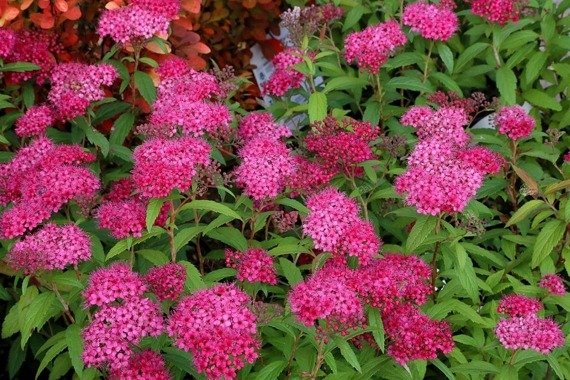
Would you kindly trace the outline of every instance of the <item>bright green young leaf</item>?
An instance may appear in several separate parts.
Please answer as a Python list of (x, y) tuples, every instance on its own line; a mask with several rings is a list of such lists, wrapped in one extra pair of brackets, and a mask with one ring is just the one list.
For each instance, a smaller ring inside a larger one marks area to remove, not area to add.
[(151, 199), (147, 207), (146, 216), (146, 225), (147, 231), (150, 231), (159, 215), (165, 200), (161, 198), (154, 198), (156, 199)]
[(501, 96), (501, 97), (506, 104), (511, 105), (516, 104), (516, 93), (517, 79), (513, 71), (507, 67), (503, 66), (497, 70), (496, 75), (497, 87)]
[(547, 257), (558, 244), (562, 238), (566, 229), (566, 224), (559, 220), (552, 220), (544, 225), (544, 226), (538, 235), (535, 243), (531, 263), (531, 267), (534, 268), (541, 264), (543, 260)]
[(312, 123), (316, 121), (321, 121), (326, 117), (328, 104), (326, 94), (319, 92), (315, 92), (310, 95), (308, 105), (309, 121)]
[(303, 277), (298, 267), (292, 262), (285, 258), (279, 258), (279, 263), (283, 273), (290, 285), (292, 286), (303, 281)]
[(134, 81), (137, 88), (142, 96), (149, 104), (153, 104), (156, 98), (156, 89), (153, 82), (151, 77), (147, 73), (139, 71), (134, 72)]

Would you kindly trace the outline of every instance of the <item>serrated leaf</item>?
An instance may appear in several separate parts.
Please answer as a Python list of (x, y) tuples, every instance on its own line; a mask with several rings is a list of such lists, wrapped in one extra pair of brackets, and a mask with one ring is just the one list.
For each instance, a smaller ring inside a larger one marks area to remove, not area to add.
[(67, 327), (65, 331), (65, 338), (68, 349), (71, 362), (75, 371), (78, 375), (81, 378), (84, 367), (83, 361), (81, 356), (83, 351), (83, 340), (81, 334), (81, 329), (78, 325), (74, 324)]
[(535, 243), (531, 263), (531, 267), (534, 268), (541, 264), (544, 259), (549, 256), (555, 246), (558, 245), (564, 234), (566, 226), (562, 221), (556, 220), (552, 220), (544, 225), (544, 226), (538, 235)]
[(37, 370), (35, 378), (37, 379), (39, 376), (52, 360), (58, 355), (66, 348), (67, 344), (66, 339), (62, 340), (57, 340), (46, 352)]
[(191, 227), (185, 228), (177, 232), (174, 238), (174, 244), (175, 252), (177, 252), (186, 245), (199, 234), (204, 230), (204, 226), (193, 226)]
[(126, 239), (123, 239), (116, 243), (109, 251), (105, 259), (105, 261), (107, 261), (112, 258), (120, 254), (128, 249), (128, 245)]
[(437, 46), (438, 53), (449, 73), (453, 73), (454, 65), (454, 61), (453, 54), (451, 50), (446, 44), (440, 43)]
[(26, 352), (20, 346), (20, 338), (13, 341), (8, 355), (8, 371), (10, 379), (13, 379), (20, 369), (24, 361), (26, 356)]
[(241, 216), (237, 212), (233, 210), (229, 207), (221, 203), (209, 200), (195, 200), (181, 207), (181, 211), (184, 210), (192, 209), (215, 212), (224, 215), (237, 219), (242, 220)]
[(296, 200), (289, 198), (283, 198), (276, 200), (276, 204), (287, 206), (292, 208), (298, 211), (302, 216), (306, 216), (307, 215), (309, 211), (307, 207), (300, 202)]
[(470, 46), (463, 51), (459, 56), (456, 62), (455, 67), (455, 72), (460, 73), (468, 63), (472, 62), (474, 58), (480, 55), (483, 51), (489, 47), (488, 43), (479, 42)]
[(213, 230), (209, 231), (206, 235), (211, 238), (222, 242), (240, 251), (245, 251), (248, 247), (247, 241), (240, 231), (233, 227), (220, 227)]
[(328, 103), (327, 98), (325, 94), (320, 92), (315, 92), (310, 95), (308, 103), (308, 107), (309, 121), (312, 123), (316, 121), (320, 121), (324, 119), (327, 114)]
[(279, 258), (280, 266), (284, 275), (291, 286), (295, 285), (303, 281), (303, 277), (299, 268), (292, 262), (285, 258)]
[(110, 144), (115, 145), (122, 145), (124, 141), (129, 134), (134, 124), (135, 118), (134, 114), (129, 112), (122, 114), (113, 124), (113, 128), (109, 140)]
[(32, 63), (26, 62), (12, 62), (14, 63), (9, 63), (5, 64), (0, 67), (0, 72), (20, 72), (35, 71), (40, 69), (41, 68), (37, 65)]
[(32, 300), (29, 305), (20, 310), (20, 313), (25, 315), (25, 318), (20, 322), (21, 330), (21, 347), (24, 348), (33, 331), (41, 328), (49, 319), (58, 315), (61, 313), (61, 306), (55, 294), (51, 292), (46, 292), (40, 294)]
[(558, 101), (549, 95), (542, 91), (535, 89), (531, 89), (524, 92), (523, 97), (530, 103), (536, 106), (544, 108), (551, 109), (555, 111), (561, 111), (562, 107)]
[(149, 104), (153, 104), (156, 98), (156, 89), (153, 82), (151, 77), (147, 73), (139, 71), (134, 72), (134, 81), (137, 88), (141, 95)]
[(542, 69), (548, 58), (548, 54), (541, 51), (539, 51), (534, 53), (528, 61), (525, 70), (525, 78), (528, 83), (530, 83), (536, 79), (539, 75)]
[(344, 20), (343, 25), (343, 32), (347, 31), (359, 22), (364, 14), (367, 10), (366, 8), (360, 5), (357, 5), (348, 12)]
[(179, 263), (185, 267), (186, 271), (186, 275), (185, 286), (186, 290), (190, 291), (194, 291), (198, 289), (205, 288), (206, 286), (205, 282), (204, 282), (200, 273), (196, 267), (191, 263), (187, 261), (180, 261)]
[(502, 98), (506, 104), (511, 105), (516, 104), (516, 94), (517, 80), (515, 75), (513, 71), (507, 67), (503, 66), (497, 70), (496, 75), (496, 81), (497, 87)]
[(531, 216), (534, 212), (539, 210), (547, 204), (542, 200), (531, 200), (526, 203), (517, 210), (511, 217), (505, 226), (508, 227), (521, 221)]
[(395, 77), (389, 80), (387, 84), (386, 83), (386, 88), (393, 89), (402, 89), (420, 92), (426, 92), (428, 93), (434, 91), (428, 83), (423, 83), (420, 79), (411, 77), (407, 77), (399, 76), (400, 77)]
[(422, 244), (434, 231), (437, 224), (437, 218), (430, 216), (420, 216), (416, 221), (408, 237), (406, 242), (405, 247), (406, 252), (412, 252)]
[(20, 323), (19, 325), (20, 315), (18, 306), (17, 304), (12, 306), (12, 307), (6, 316), (2, 324), (2, 331), (1, 338), (5, 339), (20, 331)]
[(265, 365), (264, 365), (260, 371), (256, 373), (254, 379), (257, 380), (271, 380), (278, 379), (283, 370), (287, 367), (287, 362), (284, 360), (275, 360)]
[(368, 311), (368, 324), (372, 331), (373, 336), (376, 343), (383, 353), (385, 349), (385, 332), (382, 320), (378, 309), (370, 307)]
[(155, 199), (150, 200), (147, 207), (146, 216), (146, 225), (147, 231), (150, 231), (159, 215), (163, 205), (166, 199), (161, 198)]
[(345, 359), (354, 369), (360, 373), (362, 372), (360, 364), (357, 357), (355, 353), (348, 343), (342, 338), (338, 336), (334, 336), (334, 341), (339, 348), (342, 355)]
[(347, 76), (342, 76), (340, 77), (335, 77), (328, 81), (327, 82), (323, 91), (324, 93), (328, 93), (332, 91), (339, 90), (348, 90), (354, 88), (361, 88), (367, 85), (368, 81), (362, 78), (353, 77)]

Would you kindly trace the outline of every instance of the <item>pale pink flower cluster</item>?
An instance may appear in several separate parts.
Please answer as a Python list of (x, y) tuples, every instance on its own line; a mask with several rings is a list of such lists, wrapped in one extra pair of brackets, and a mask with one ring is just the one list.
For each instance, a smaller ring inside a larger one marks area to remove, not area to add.
[(225, 249), (225, 254), (226, 266), (237, 270), (236, 278), (240, 281), (247, 281), (253, 283), (264, 283), (272, 285), (277, 284), (277, 275), (275, 270), (273, 257), (265, 250), (258, 248), (250, 248), (243, 252), (236, 251), (229, 249)]
[(101, 37), (110, 36), (115, 42), (124, 44), (129, 43), (133, 43), (143, 40), (149, 39), (156, 34), (163, 35), (167, 34), (170, 21), (176, 17), (180, 9), (180, 0), (132, 0), (129, 5), (115, 9), (108, 9), (103, 12), (100, 17), (97, 32)]
[(427, 360), (436, 358), (438, 352), (449, 353), (454, 346), (450, 325), (445, 322), (431, 320), (419, 310), (417, 306), (425, 303), (432, 290), (429, 284), (431, 272), (429, 266), (417, 257), (397, 254), (388, 254), (385, 258), (373, 259), (371, 263), (353, 270), (349, 269), (343, 261), (338, 259), (329, 260), (324, 267), (316, 272), (308, 279), (294, 287), (289, 296), (291, 310), (299, 321), (308, 326), (312, 326), (319, 320), (324, 320), (328, 331), (344, 334), (355, 328), (365, 328), (364, 304), (380, 310), (389, 344), (388, 353), (399, 363), (403, 365), (412, 360), (420, 359)]
[(98, 310), (94, 313), (90, 324), (86, 326), (82, 333), (84, 342), (83, 361), (87, 367), (101, 367), (108, 366), (112, 373), (119, 373), (124, 368), (128, 368), (131, 358), (134, 354), (132, 347), (139, 344), (142, 338), (149, 336), (159, 336), (165, 329), (164, 319), (159, 305), (144, 296), (146, 287), (140, 275), (134, 273), (126, 263), (117, 262), (106, 268), (100, 268), (91, 275), (88, 285), (84, 292), (86, 306), (98, 305)]
[(248, 309), (248, 305), (251, 301), (247, 295), (232, 284), (219, 284), (211, 288), (198, 291), (182, 300), (170, 317), (167, 329), (168, 333), (174, 341), (175, 346), (192, 353), (194, 364), (198, 372), (205, 373), (208, 380), (232, 380), (236, 378), (238, 371), (248, 363), (253, 363), (257, 358), (261, 344), (257, 335), (256, 316)]
[(468, 0), (471, 4), (471, 9), (472, 13), (482, 17), (493, 23), (503, 25), (509, 22), (517, 22), (520, 17), (522, 9), (527, 2), (527, 0)]
[(172, 378), (166, 367), (164, 360), (160, 354), (151, 350), (146, 350), (133, 354), (130, 358), (126, 367), (113, 370), (110, 374), (110, 380), (169, 380)]
[(348, 62), (357, 62), (360, 69), (363, 69), (375, 74), (379, 72), (381, 66), (385, 64), (388, 59), (394, 52), (397, 48), (406, 44), (407, 40), (406, 36), (401, 29), (397, 21), (393, 20), (368, 27), (360, 32), (354, 32), (348, 35), (345, 40), (345, 57)]
[(307, 201), (309, 212), (303, 223), (303, 231), (312, 238), (316, 249), (333, 252), (336, 256), (345, 257), (357, 257), (360, 265), (366, 265), (380, 250), (382, 243), (376, 234), (372, 224), (359, 218), (359, 209), (356, 202), (334, 188), (328, 188), (310, 197)]
[(566, 289), (564, 283), (562, 279), (559, 275), (555, 274), (548, 274), (543, 276), (539, 283), (540, 287), (547, 290), (550, 295), (560, 296), (566, 294)]
[(383, 313), (383, 321), (385, 332), (391, 342), (387, 350), (388, 354), (393, 357), (396, 362), (403, 365), (413, 360), (432, 360), (437, 358), (438, 351), (446, 354), (450, 353), (454, 347), (454, 343), (451, 330), (448, 322), (431, 320), (428, 316), (424, 314), (417, 308), (409, 304), (404, 303), (397, 305), (388, 312)]
[(297, 88), (301, 87), (304, 78), (303, 74), (295, 70), (294, 65), (301, 63), (303, 60), (302, 53), (296, 49), (290, 48), (276, 55), (272, 61), (275, 67), (275, 71), (264, 85), (263, 92), (270, 95), (277, 96), (282, 96), (291, 89)]
[(203, 140), (190, 137), (180, 137), (175, 139), (153, 138), (136, 147), (133, 154), (134, 164), (132, 178), (138, 190), (144, 197), (153, 198), (166, 197), (174, 188), (183, 192), (191, 188), (192, 178), (196, 174), (198, 165), (208, 165), (211, 147)]
[(48, 127), (53, 124), (55, 120), (54, 113), (50, 107), (46, 105), (37, 105), (29, 108), (25, 114), (17, 120), (15, 126), (16, 126), (15, 131), (18, 136), (23, 137), (30, 137), (43, 135)]
[(504, 297), (500, 302), (497, 311), (500, 313), (506, 313), (508, 317), (500, 320), (495, 328), (495, 332), (499, 340), (504, 347), (511, 350), (526, 349), (531, 349), (543, 354), (547, 354), (551, 353), (553, 349), (563, 346), (565, 342), (564, 334), (556, 322), (548, 318), (541, 318), (536, 315), (542, 309), (542, 305), (538, 300), (520, 295), (509, 295)]
[(305, 139), (306, 148), (311, 152), (315, 153), (320, 164), (332, 172), (343, 172), (349, 176), (360, 176), (363, 172), (363, 168), (358, 165), (367, 160), (375, 159), (375, 157), (369, 144), (377, 138), (379, 134), (378, 128), (373, 126), (369, 123), (356, 121), (348, 118), (340, 122), (331, 117), (327, 117), (324, 122), (315, 125)]
[(249, 141), (239, 150), (238, 154), (241, 162), (234, 172), (236, 185), (244, 189), (245, 194), (258, 201), (274, 198), (280, 194), (285, 188), (288, 178), (295, 173), (296, 167), (296, 161), (292, 153), (287, 147), (285, 143), (274, 138), (258, 137)]
[(63, 269), (69, 265), (77, 266), (81, 262), (91, 259), (91, 243), (88, 235), (78, 227), (72, 224), (60, 226), (51, 223), (44, 226), (36, 232), (15, 243), (7, 255), (6, 260), (11, 267), (18, 270), (22, 270), (27, 274), (33, 273), (42, 270), (46, 270)]
[(61, 48), (56, 42), (55, 35), (47, 32), (41, 32), (25, 28), (15, 32), (0, 29), (1, 33), (0, 37), (2, 42), (0, 49), (0, 56), (6, 63), (23, 62), (33, 63), (41, 68), (36, 71), (12, 72), (6, 72), (6, 78), (8, 82), (20, 83), (33, 78), (40, 84), (44, 83), (49, 76), (50, 72), (56, 64), (54, 53), (58, 52)]
[(47, 219), (70, 201), (84, 201), (94, 197), (100, 186), (98, 179), (84, 164), (94, 161), (94, 155), (85, 152), (80, 146), (57, 145), (45, 137), (38, 137), (27, 146), (20, 149), (9, 163), (0, 164), (0, 205), (6, 205), (12, 202), (12, 207), (6, 209), (0, 217), (0, 235), (4, 238), (11, 238), (22, 235), (28, 230), (31, 230)]
[(403, 21), (404, 25), (410, 26), (413, 31), (420, 34), (424, 38), (437, 41), (447, 41), (457, 31), (459, 24), (459, 19), (453, 10), (439, 5), (429, 4), (423, 1), (420, 1), (406, 6), (403, 15)]
[(183, 291), (186, 278), (186, 270), (183, 265), (176, 263), (169, 263), (158, 267), (154, 267), (143, 277), (149, 286), (151, 291), (155, 294), (160, 301), (169, 300), (177, 300), (180, 295)]
[(287, 126), (276, 123), (271, 113), (267, 112), (251, 112), (240, 121), (238, 132), (238, 137), (243, 141), (248, 141), (257, 137), (272, 138), (278, 140), (291, 136), (291, 131)]
[(517, 140), (528, 137), (531, 135), (536, 123), (534, 118), (530, 116), (522, 106), (515, 105), (513, 106), (502, 107), (497, 113), (494, 120), (500, 134), (506, 135), (508, 137), (513, 140)]
[(443, 107), (436, 111), (424, 106), (411, 108), (401, 119), (401, 124), (413, 126), (418, 134), (419, 141), (408, 158), (408, 168), (403, 174), (397, 177), (395, 185), (398, 192), (405, 195), (407, 204), (415, 206), (418, 213), (436, 215), (442, 212), (461, 212), (475, 195), (477, 191), (482, 185), (485, 175), (497, 173), (501, 168), (505, 160), (498, 154), (484, 147), (469, 147), (470, 136), (465, 132), (464, 127), (468, 121), (467, 115), (463, 109), (457, 108)]

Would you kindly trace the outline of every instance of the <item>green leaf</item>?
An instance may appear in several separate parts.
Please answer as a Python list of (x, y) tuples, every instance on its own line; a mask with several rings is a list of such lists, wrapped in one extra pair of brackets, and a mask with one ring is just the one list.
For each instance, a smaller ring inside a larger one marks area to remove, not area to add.
[(240, 251), (245, 251), (248, 247), (247, 241), (240, 231), (233, 227), (219, 227), (207, 233), (206, 235), (211, 238), (222, 242)]
[(378, 309), (370, 307), (368, 311), (368, 320), (369, 328), (371, 328), (374, 339), (376, 343), (383, 353), (385, 349), (385, 332), (382, 320), (379, 313)]
[(341, 354), (350, 365), (360, 373), (362, 372), (360, 364), (357, 357), (355, 353), (348, 343), (342, 338), (338, 336), (334, 336), (334, 341), (340, 350)]
[(26, 356), (26, 352), (20, 346), (20, 338), (13, 341), (8, 355), (8, 371), (10, 379), (13, 379), (20, 369), (24, 361)]
[(47, 351), (39, 365), (35, 378), (37, 379), (42, 372), (53, 359), (58, 355), (67, 347), (67, 343), (65, 339), (63, 340), (59, 340), (54, 343)]
[(548, 58), (548, 54), (544, 52), (539, 51), (534, 53), (528, 61), (525, 70), (525, 78), (528, 83), (530, 83), (536, 79), (539, 75), (542, 69)]
[(174, 240), (174, 246), (175, 252), (178, 252), (181, 248), (185, 246), (193, 239), (204, 230), (204, 226), (193, 226), (191, 227), (185, 228), (176, 233)]
[(296, 200), (289, 198), (280, 198), (282, 199), (278, 199), (275, 203), (280, 205), (284, 205), (292, 208), (298, 211), (302, 216), (306, 216), (307, 215), (309, 211), (307, 207), (300, 202)]
[(312, 123), (316, 121), (321, 121), (326, 117), (327, 113), (328, 104), (326, 94), (319, 92), (315, 92), (310, 95), (308, 104), (308, 108), (309, 120)]
[(446, 44), (440, 43), (437, 46), (438, 53), (449, 73), (453, 73), (454, 65), (454, 61), (453, 54), (451, 50)]
[(279, 260), (280, 266), (284, 275), (291, 286), (295, 285), (303, 281), (303, 277), (299, 268), (293, 263), (287, 259), (280, 257)]
[(181, 211), (183, 210), (194, 209), (207, 211), (211, 211), (237, 219), (242, 220), (241, 216), (237, 212), (233, 210), (229, 207), (221, 203), (209, 200), (195, 200), (181, 207)]
[(83, 361), (81, 356), (83, 351), (83, 340), (81, 334), (81, 329), (78, 325), (74, 324), (66, 328), (65, 333), (65, 338), (68, 349), (71, 362), (75, 371), (78, 375), (81, 378), (84, 367)]
[(26, 306), (20, 310), (21, 315), (25, 315), (25, 318), (20, 322), (22, 339), (21, 344), (22, 349), (24, 348), (33, 331), (38, 330), (51, 318), (61, 314), (61, 306), (55, 294), (51, 292), (46, 292), (38, 295)]
[(35, 71), (40, 69), (40, 67), (39, 66), (32, 63), (24, 62), (14, 62), (12, 63), (7, 63), (0, 67), (0, 72), (20, 72)]
[(123, 240), (118, 241), (109, 251), (105, 259), (105, 261), (107, 261), (116, 256), (127, 250), (128, 248), (127, 240), (123, 238)]
[(546, 224), (537, 236), (531, 262), (531, 267), (534, 268), (541, 264), (544, 259), (549, 256), (554, 247), (559, 243), (563, 236), (566, 228), (565, 223), (559, 220), (552, 220)]
[(428, 83), (423, 83), (420, 79), (411, 77), (406, 77), (401, 76), (390, 79), (386, 85), (386, 89), (402, 89), (420, 92), (432, 92), (433, 90)]
[(156, 89), (153, 82), (151, 77), (147, 73), (139, 71), (134, 72), (134, 81), (137, 88), (142, 96), (149, 104), (153, 104), (156, 98)]
[(448, 380), (454, 380), (456, 379), (454, 375), (450, 369), (439, 359), (435, 359), (430, 362), (436, 367), (446, 376)]
[(165, 253), (161, 251), (157, 250), (149, 249), (136, 250), (136, 255), (144, 258), (144, 259), (157, 266), (163, 265), (168, 263), (169, 259)]
[(496, 77), (497, 87), (502, 98), (506, 104), (512, 105), (516, 103), (516, 92), (517, 80), (515, 75), (513, 71), (507, 67), (503, 66), (496, 71)]
[(18, 304), (12, 306), (12, 307), (6, 316), (3, 322), (2, 326), (2, 330), (1, 337), (5, 339), (20, 331), (20, 324), (19, 326), (20, 315), (19, 311)]
[(461, 53), (458, 58), (455, 65), (455, 72), (461, 73), (467, 64), (473, 62), (474, 58), (481, 55), (482, 52), (489, 47), (488, 43), (479, 42), (470, 46)]
[(114, 122), (109, 141), (113, 145), (123, 145), (124, 141), (129, 134), (134, 124), (135, 118), (134, 113), (128, 112), (123, 114)]
[(260, 371), (256, 373), (254, 379), (257, 380), (271, 380), (278, 379), (283, 370), (287, 367), (287, 362), (284, 360), (275, 360), (265, 365), (264, 365)]
[(156, 199), (151, 199), (147, 207), (146, 216), (146, 225), (147, 231), (150, 231), (159, 215), (163, 205), (166, 199), (160, 198), (154, 198)]
[(559, 102), (544, 92), (536, 89), (531, 89), (524, 92), (523, 97), (530, 103), (536, 106), (544, 108), (551, 109), (555, 111), (561, 111), (562, 107)]
[(347, 31), (359, 22), (364, 14), (367, 10), (366, 8), (360, 5), (357, 5), (348, 12), (344, 20), (343, 25), (343, 32)]
[(186, 268), (186, 277), (185, 286), (186, 290), (190, 291), (194, 291), (198, 289), (205, 288), (206, 286), (205, 282), (204, 282), (200, 273), (196, 267), (191, 263), (187, 261), (178, 262)]
[(420, 216), (416, 221), (410, 233), (406, 242), (405, 247), (406, 252), (412, 252), (422, 244), (433, 232), (437, 224), (437, 218), (430, 216)]
[(335, 90), (346, 90), (354, 88), (360, 88), (365, 87), (369, 82), (363, 78), (354, 77), (346, 76), (342, 76), (340, 77), (335, 77), (328, 81), (327, 82), (323, 91), (324, 93), (328, 93)]
[(542, 200), (531, 200), (526, 203), (515, 212), (508, 221), (505, 226), (508, 227), (512, 225), (520, 222), (534, 214), (534, 212), (542, 208), (547, 207), (546, 203)]

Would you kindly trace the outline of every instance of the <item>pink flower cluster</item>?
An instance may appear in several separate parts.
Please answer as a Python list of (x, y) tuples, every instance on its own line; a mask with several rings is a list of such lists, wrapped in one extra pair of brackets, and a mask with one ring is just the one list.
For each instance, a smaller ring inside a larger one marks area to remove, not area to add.
[(316, 272), (307, 280), (296, 285), (292, 290), (289, 296), (289, 301), (292, 311), (300, 322), (308, 326), (313, 326), (318, 318), (327, 321), (327, 327), (333, 331), (346, 333), (349, 329), (363, 326), (365, 322), (364, 307), (356, 292), (350, 286), (349, 281), (351, 274), (345, 264), (336, 260), (327, 263), (323, 268)]
[(272, 61), (276, 70), (264, 85), (263, 92), (273, 96), (282, 96), (291, 89), (297, 88), (301, 87), (304, 78), (303, 74), (295, 70), (294, 65), (301, 63), (303, 60), (302, 54), (299, 50), (291, 48), (277, 54)]
[(296, 161), (291, 152), (284, 143), (274, 138), (258, 137), (247, 142), (238, 152), (241, 162), (234, 172), (237, 185), (244, 189), (244, 193), (257, 201), (259, 201), (278, 196), (285, 188), (288, 178), (295, 173), (296, 167)]
[(16, 121), (16, 126), (15, 131), (18, 136), (23, 137), (30, 137), (43, 135), (47, 128), (54, 123), (55, 119), (54, 113), (50, 107), (46, 105), (37, 105), (29, 108), (25, 114)]
[(158, 380), (169, 380), (172, 378), (166, 367), (164, 360), (160, 354), (150, 350), (146, 350), (133, 354), (130, 358), (126, 367), (113, 370), (110, 374), (110, 380), (143, 380), (147, 379)]
[(539, 283), (540, 287), (547, 290), (550, 295), (560, 296), (566, 294), (566, 289), (564, 283), (562, 279), (559, 275), (553, 274), (548, 274), (543, 276)]
[(65, 121), (70, 120), (80, 115), (84, 114), (86, 109), (90, 103), (101, 100), (105, 97), (105, 93), (101, 86), (111, 86), (118, 76), (116, 69), (111, 65), (107, 64), (93, 65), (78, 63), (63, 63), (55, 67), (51, 74), (51, 89), (48, 95), (49, 100), (54, 112), (60, 120)]
[(549, 354), (554, 349), (564, 345), (565, 341), (564, 333), (556, 323), (551, 319), (538, 317), (536, 313), (542, 309), (542, 305), (538, 300), (520, 295), (509, 295), (504, 297), (500, 302), (497, 311), (501, 313), (507, 313), (508, 317), (499, 321), (496, 327), (495, 332), (499, 340), (504, 347), (511, 350), (526, 349), (531, 349), (544, 354)]
[(251, 112), (240, 121), (238, 132), (238, 137), (243, 141), (248, 141), (257, 137), (272, 138), (278, 140), (291, 136), (291, 131), (287, 126), (276, 123), (271, 113), (267, 112)]
[(64, 269), (67, 265), (72, 265), (76, 266), (81, 262), (91, 259), (91, 243), (88, 235), (78, 227), (72, 224), (61, 226), (53, 224), (47, 224), (36, 232), (15, 243), (7, 255), (6, 260), (11, 267), (18, 270), (22, 270), (27, 274), (33, 273), (42, 270)]
[(468, 0), (471, 4), (471, 9), (472, 13), (482, 17), (493, 23), (503, 25), (509, 22), (516, 22), (519, 20), (522, 9), (526, 2), (526, 0)]
[(312, 196), (307, 201), (309, 213), (303, 222), (303, 231), (312, 238), (316, 249), (330, 252), (340, 257), (357, 257), (360, 265), (366, 265), (380, 250), (382, 243), (376, 234), (372, 224), (359, 218), (359, 209), (356, 202), (334, 188), (328, 188)]
[(169, 300), (176, 301), (184, 289), (184, 285), (186, 278), (186, 271), (183, 265), (176, 263), (169, 263), (161, 266), (154, 267), (148, 272), (144, 278), (151, 290), (157, 297), (160, 301)]
[(133, 158), (135, 162), (132, 177), (137, 189), (144, 197), (153, 198), (165, 197), (174, 189), (178, 189), (183, 192), (188, 190), (192, 183), (192, 178), (196, 174), (198, 165), (208, 165), (211, 147), (203, 140), (190, 137), (180, 137), (175, 139), (154, 138), (147, 141), (135, 148)]
[(12, 207), (8, 208), (0, 217), (0, 235), (4, 238), (11, 238), (22, 235), (28, 230), (31, 230), (47, 219), (55, 212), (59, 211), (64, 205), (73, 200), (84, 201), (93, 198), (98, 190), (100, 185), (98, 178), (88, 169), (82, 165), (94, 161), (94, 155), (84, 152), (80, 146), (56, 145), (50, 140), (45, 137), (39, 137), (18, 151), (10, 162), (0, 165), (0, 205), (6, 205), (12, 202)]
[(328, 184), (333, 177), (337, 174), (336, 170), (319, 161), (312, 161), (306, 158), (299, 156), (295, 156), (296, 171), (287, 180), (287, 186), (291, 191), (293, 196), (300, 194), (313, 194), (321, 189)]
[(379, 72), (381, 66), (386, 63), (391, 54), (399, 47), (405, 45), (407, 41), (406, 37), (397, 21), (392, 20), (373, 26), (368, 27), (362, 31), (349, 34), (345, 40), (345, 58), (350, 63), (356, 61), (360, 69), (363, 69), (375, 74)]
[(141, 40), (149, 39), (156, 34), (163, 35), (167, 34), (170, 21), (176, 17), (180, 9), (180, 0), (132, 0), (129, 5), (115, 9), (107, 9), (101, 14), (97, 31), (101, 37), (110, 36), (115, 42), (124, 44), (129, 43), (135, 43)]
[(243, 252), (235, 251), (228, 249), (225, 250), (225, 254), (226, 266), (237, 270), (237, 279), (240, 281), (247, 281), (253, 283), (264, 283), (273, 285), (277, 284), (277, 275), (275, 270), (273, 257), (265, 250), (257, 248), (250, 248)]
[(428, 265), (415, 256), (405, 256), (397, 254), (389, 254), (384, 258), (372, 260), (370, 264), (351, 271), (342, 260), (337, 259), (329, 260), (324, 267), (313, 274), (310, 278), (295, 286), (289, 296), (291, 309), (299, 321), (308, 326), (313, 326), (318, 319), (325, 320), (328, 331), (346, 333), (351, 329), (360, 327), (365, 329), (364, 304), (379, 308), (389, 342), (388, 353), (399, 363), (403, 365), (412, 360), (421, 359), (426, 360), (436, 358), (438, 352), (449, 353), (454, 346), (451, 330), (447, 323), (431, 320), (416, 307), (425, 303), (432, 290), (429, 284), (431, 271)]
[(411, 108), (401, 119), (401, 123), (415, 127), (419, 140), (413, 151), (408, 158), (408, 169), (396, 179), (395, 187), (398, 192), (405, 194), (407, 204), (416, 206), (418, 213), (436, 215), (441, 212), (461, 212), (482, 185), (485, 175), (499, 172), (504, 162), (503, 158), (498, 154), (486, 148), (480, 147), (469, 147), (470, 136), (465, 132), (464, 127), (468, 121), (465, 110), (457, 108), (443, 107), (436, 111), (426, 106), (420, 106)]
[(442, 4), (435, 5), (429, 4), (423, 1), (421, 1), (408, 5), (405, 9), (403, 15), (403, 23), (411, 27), (412, 31), (418, 33), (424, 38), (437, 41), (447, 41), (457, 30), (459, 25), (459, 21), (457, 16), (453, 10), (440, 5)]
[(142, 279), (138, 274), (133, 272), (127, 264), (118, 262), (106, 268), (102, 268), (93, 273), (84, 294), (86, 305), (98, 305), (98, 309), (93, 315), (92, 321), (82, 332), (84, 342), (83, 361), (87, 367), (101, 367), (108, 366), (112, 373), (120, 373), (124, 368), (128, 369), (133, 355), (132, 346), (140, 343), (141, 339), (147, 336), (158, 336), (165, 330), (164, 321), (160, 306), (142, 295), (147, 290)]
[(414, 360), (429, 360), (436, 359), (439, 351), (445, 354), (450, 353), (454, 347), (453, 338), (449, 324), (445, 321), (438, 321), (432, 320), (415, 307), (409, 304), (399, 304), (389, 312), (383, 312), (383, 320), (385, 331), (391, 342), (388, 348), (387, 353), (394, 358), (394, 360), (403, 366), (408, 362)]
[(246, 363), (253, 363), (257, 358), (261, 343), (257, 336), (256, 316), (248, 308), (251, 299), (234, 285), (226, 284), (219, 284), (210, 289), (200, 290), (182, 300), (170, 317), (167, 329), (168, 333), (174, 340), (174, 344), (181, 349), (192, 353), (195, 366), (199, 372), (204, 373), (208, 379), (217, 380), (225, 379), (230, 380), (235, 379), (239, 370), (244, 367)]
[(327, 117), (323, 123), (315, 125), (305, 139), (305, 143), (308, 150), (316, 154), (320, 164), (332, 172), (343, 172), (347, 175), (352, 176), (358, 176), (363, 173), (363, 169), (357, 165), (361, 163), (375, 158), (369, 144), (378, 137), (379, 133), (378, 128), (374, 127), (369, 123), (356, 121), (348, 118), (340, 122), (331, 117)]
[(35, 31), (26, 28), (15, 32), (7, 29), (0, 29), (0, 36), (2, 43), (0, 50), (0, 56), (6, 63), (23, 62), (28, 62), (37, 65), (40, 69), (36, 71), (14, 72), (10, 72), (6, 73), (7, 82), (20, 83), (33, 78), (40, 84), (44, 83), (48, 77), (50, 72), (57, 63), (53, 54), (59, 51), (60, 47), (56, 42), (55, 36), (46, 32)]
[(497, 113), (495, 117), (495, 123), (498, 127), (499, 133), (504, 135), (513, 140), (517, 140), (528, 137), (532, 134), (536, 124), (534, 118), (530, 116), (522, 106), (515, 105), (501, 108)]
[[(122, 239), (130, 236), (137, 237), (142, 236), (142, 232), (146, 226), (146, 212), (149, 199), (138, 194), (135, 194), (135, 185), (132, 179), (126, 178), (113, 183), (108, 194), (103, 199), (95, 214), (100, 228), (108, 229), (113, 237), (117, 239)], [(167, 201), (165, 202), (155, 222), (155, 225), (163, 226), (168, 216), (170, 207)]]
[(159, 67), (158, 72), (161, 77), (161, 82), (158, 88), (157, 99), (153, 105), (152, 112), (148, 120), (148, 124), (139, 127), (139, 132), (148, 136), (171, 137), (175, 135), (179, 129), (183, 135), (199, 137), (207, 133), (211, 135), (223, 135), (229, 133), (229, 124), (231, 120), (231, 115), (228, 108), (215, 99), (225, 96), (221, 85), (214, 75), (202, 72), (197, 72), (188, 67), (187, 63), (171, 59), (166, 61)]

